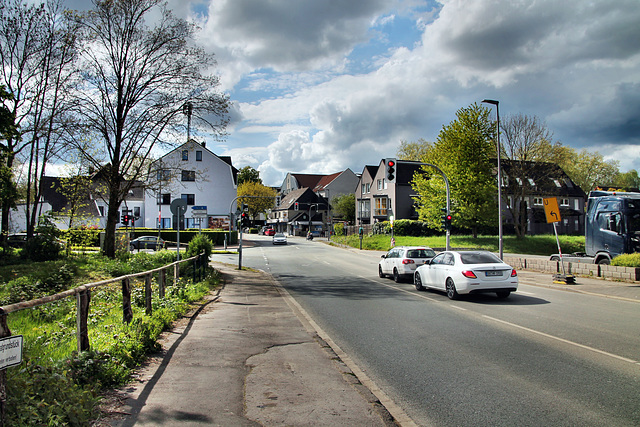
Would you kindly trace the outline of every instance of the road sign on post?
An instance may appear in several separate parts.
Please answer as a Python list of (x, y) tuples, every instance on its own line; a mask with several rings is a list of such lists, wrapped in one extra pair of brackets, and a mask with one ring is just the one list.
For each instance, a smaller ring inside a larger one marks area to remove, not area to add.
[(182, 223), (182, 219), (187, 209), (187, 201), (181, 198), (180, 199), (176, 199), (171, 202), (170, 207), (171, 212), (176, 216), (178, 222), (177, 233), (177, 261), (181, 260), (180, 259), (180, 224)]
[(543, 198), (544, 207), (547, 223), (553, 223), (561, 221), (561, 217), (558, 205), (557, 198), (553, 197), (554, 198)]

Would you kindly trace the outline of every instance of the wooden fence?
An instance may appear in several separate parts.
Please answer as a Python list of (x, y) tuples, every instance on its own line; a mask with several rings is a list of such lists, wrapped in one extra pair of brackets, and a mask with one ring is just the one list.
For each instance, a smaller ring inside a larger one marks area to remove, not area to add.
[[(75, 296), (77, 301), (77, 347), (79, 352), (89, 350), (90, 346), (88, 334), (88, 317), (91, 294), (91, 289), (117, 282), (121, 282), (123, 299), (122, 303), (123, 323), (130, 323), (133, 319), (133, 311), (131, 305), (131, 280), (144, 276), (145, 315), (152, 315), (152, 275), (158, 273), (158, 297), (165, 298), (166, 270), (173, 267), (174, 283), (179, 280), (179, 264), (186, 262), (193, 261), (194, 265), (193, 272), (193, 280), (203, 279), (208, 261), (202, 254), (185, 259), (151, 270), (87, 284), (52, 295), (0, 307), (0, 339), (11, 336), (7, 320), (8, 314), (21, 310), (33, 308), (42, 305)], [(6, 369), (1, 369), (0, 374), (0, 427), (5, 425), (6, 401)]]

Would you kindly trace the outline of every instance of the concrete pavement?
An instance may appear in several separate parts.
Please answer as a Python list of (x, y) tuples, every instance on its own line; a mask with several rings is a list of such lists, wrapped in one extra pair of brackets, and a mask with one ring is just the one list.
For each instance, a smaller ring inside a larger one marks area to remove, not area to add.
[(119, 416), (108, 421), (110, 426), (282, 426), (338, 425), (361, 426), (389, 426), (398, 425), (388, 411), (309, 325), (269, 276), (261, 272), (236, 270), (234, 265), (213, 264), (224, 274), (226, 285), (162, 338), (163, 352), (152, 357), (140, 373), (137, 381), (119, 392), (123, 405), (111, 411)]

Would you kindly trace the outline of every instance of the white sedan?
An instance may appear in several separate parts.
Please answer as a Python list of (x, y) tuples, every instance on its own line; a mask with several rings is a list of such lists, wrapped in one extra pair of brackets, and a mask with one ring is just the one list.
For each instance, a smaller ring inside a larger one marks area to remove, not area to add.
[(445, 291), (449, 299), (456, 299), (460, 294), (481, 293), (488, 293), (495, 292), (499, 298), (505, 298), (518, 289), (518, 277), (515, 269), (505, 263), (492, 253), (487, 251), (447, 251), (438, 254), (428, 263), (417, 268), (414, 277), (414, 285), (417, 290), (428, 288)]
[(277, 233), (273, 236), (272, 241), (272, 242), (274, 245), (279, 244), (287, 244), (287, 239), (284, 233)]

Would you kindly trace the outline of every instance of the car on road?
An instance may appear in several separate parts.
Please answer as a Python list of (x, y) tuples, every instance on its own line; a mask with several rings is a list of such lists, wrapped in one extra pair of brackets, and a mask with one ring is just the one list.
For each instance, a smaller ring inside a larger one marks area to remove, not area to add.
[(283, 233), (276, 233), (273, 237), (272, 242), (274, 245), (279, 244), (287, 244), (287, 239), (285, 234)]
[(516, 270), (491, 252), (485, 251), (446, 251), (438, 254), (426, 264), (418, 267), (414, 274), (414, 287), (420, 291), (426, 288), (445, 291), (449, 299), (457, 299), (461, 294), (484, 293), (496, 293), (499, 298), (505, 298), (518, 289), (518, 278)]
[(267, 229), (266, 229), (264, 233), (267, 236), (274, 236), (276, 233), (275, 229), (271, 228)]
[(382, 255), (379, 264), (379, 277), (384, 277), (388, 275), (392, 276), (396, 282), (406, 279), (412, 278), (417, 267), (426, 263), (436, 255), (434, 250), (430, 248), (421, 246), (400, 246), (391, 249), (384, 255)]
[(139, 249), (151, 249), (155, 250), (162, 249), (166, 246), (166, 242), (162, 239), (156, 236), (143, 236), (138, 238), (130, 240), (130, 250)]

